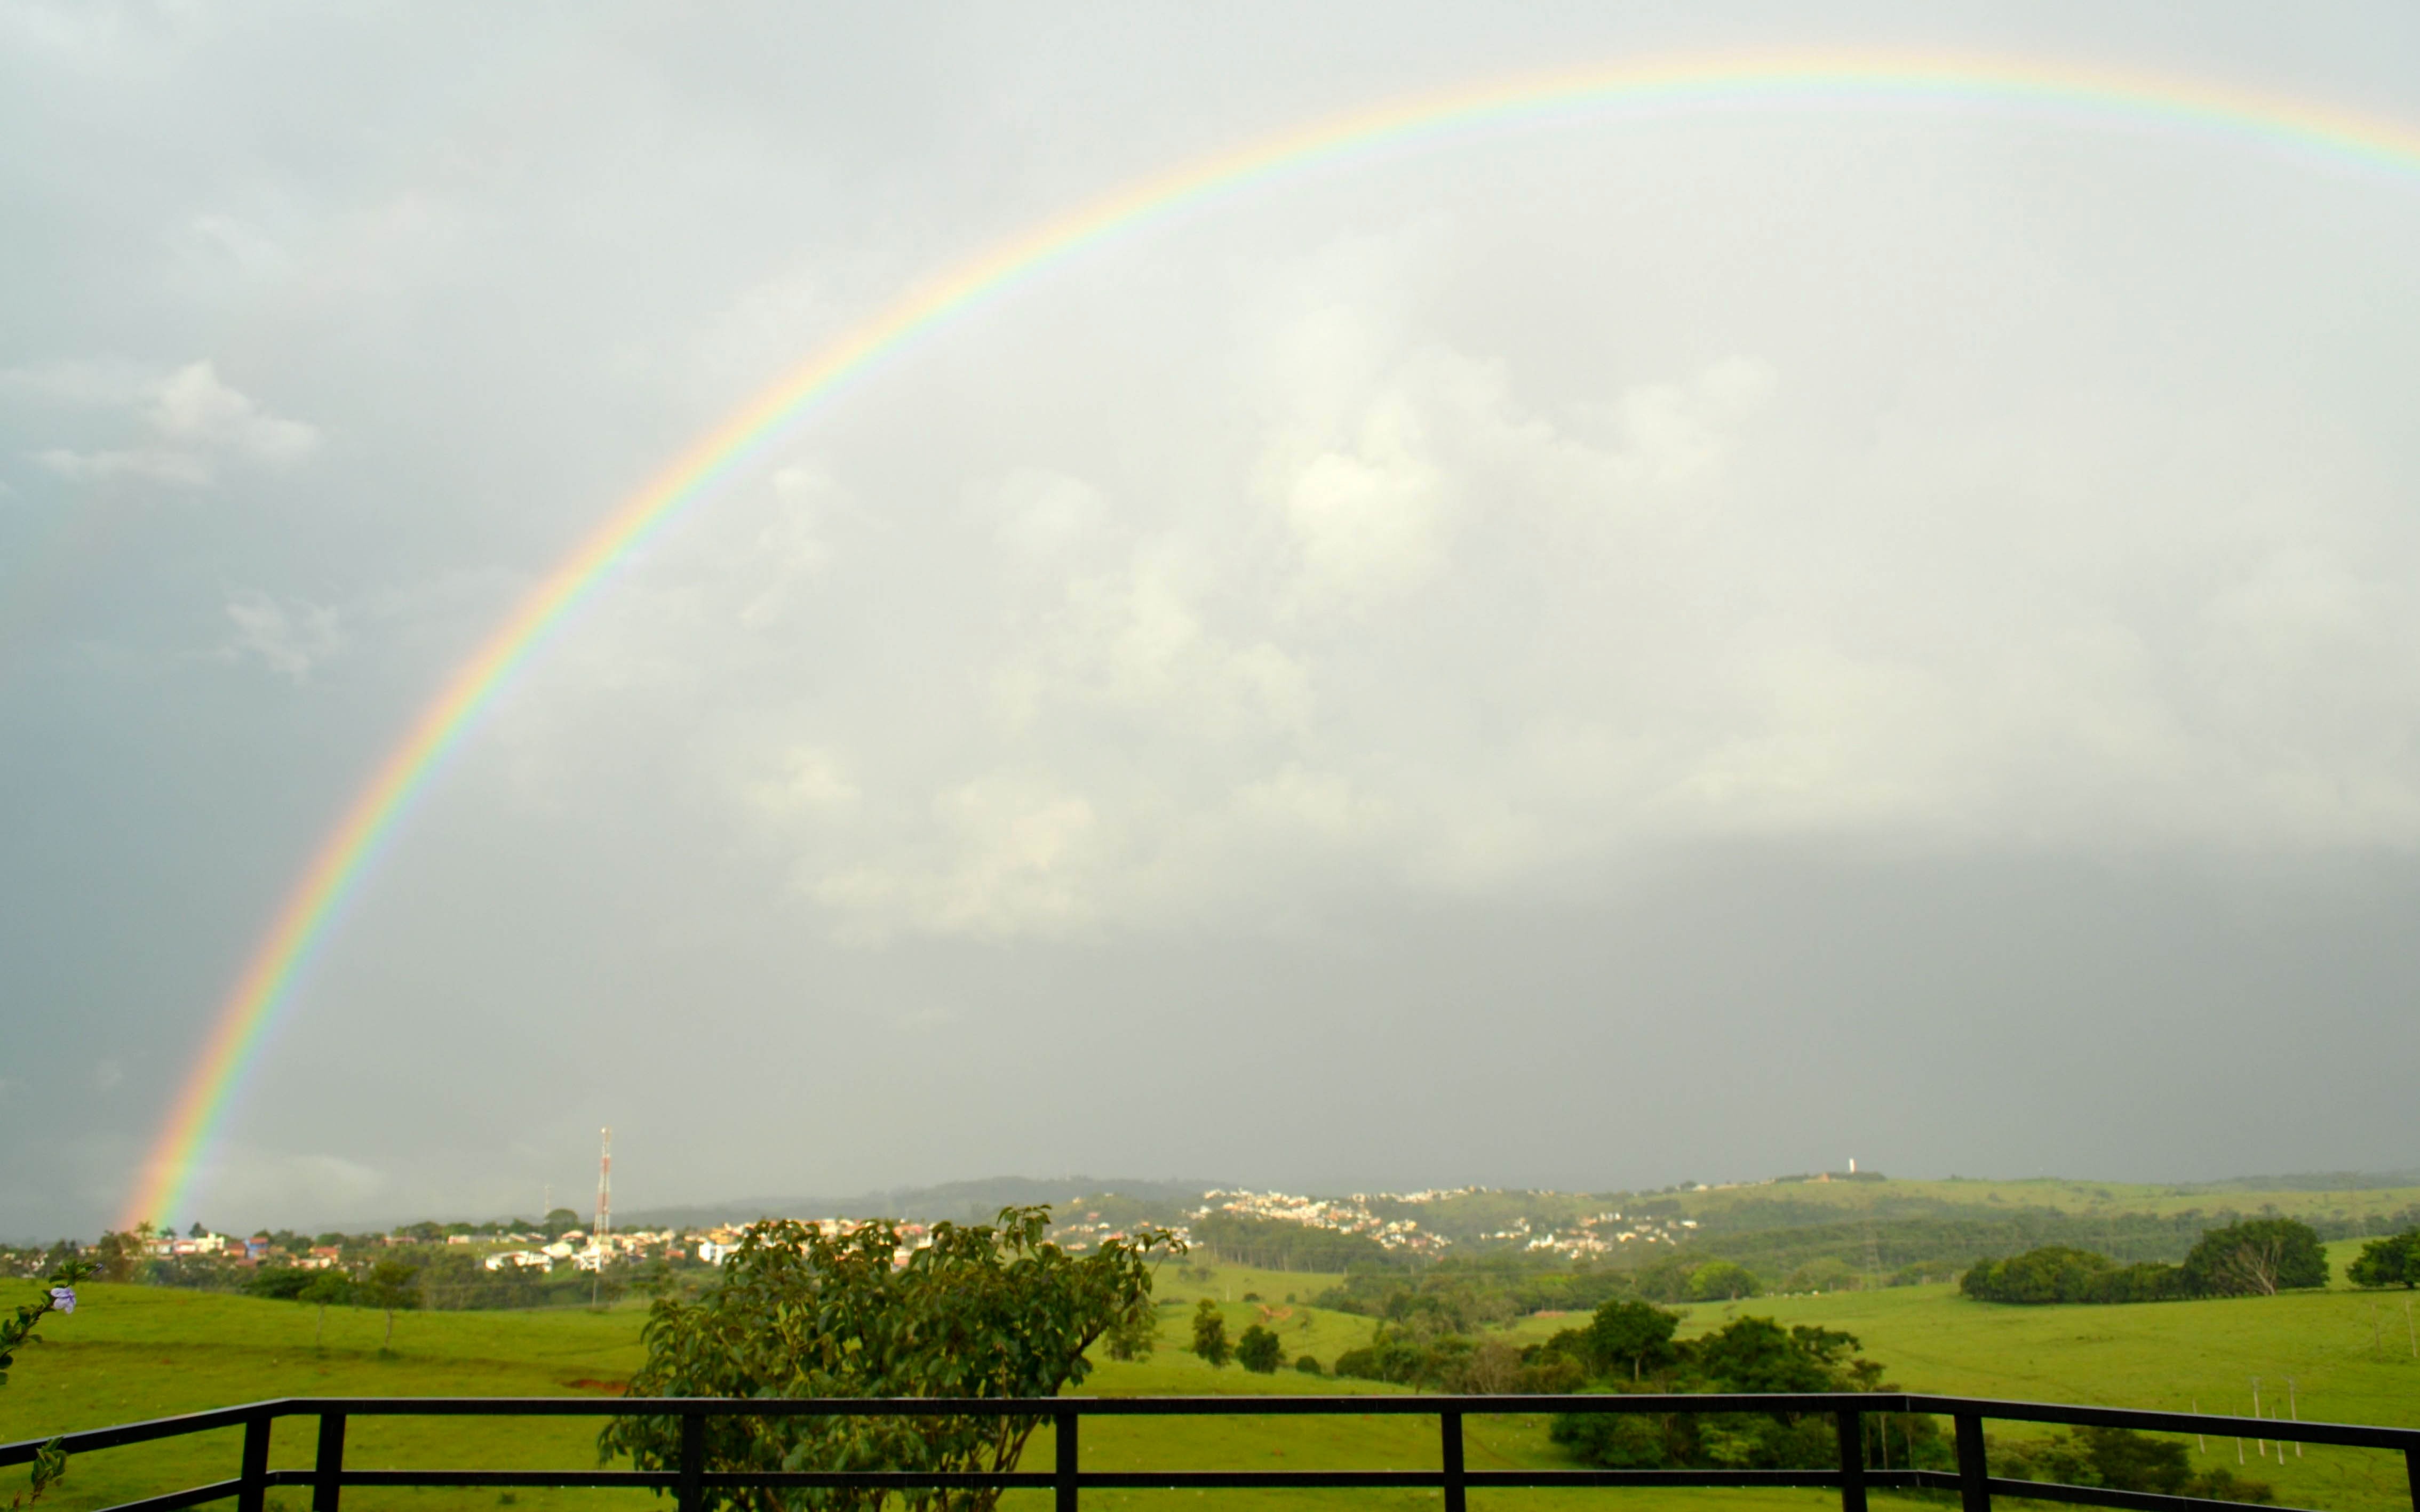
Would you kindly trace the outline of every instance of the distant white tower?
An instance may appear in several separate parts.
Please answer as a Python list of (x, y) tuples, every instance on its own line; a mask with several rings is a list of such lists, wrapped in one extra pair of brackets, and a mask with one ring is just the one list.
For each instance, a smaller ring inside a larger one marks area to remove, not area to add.
[(600, 1168), (594, 1228), (595, 1241), (600, 1242), (611, 1232), (611, 1149), (613, 1130), (606, 1125), (601, 1132)]

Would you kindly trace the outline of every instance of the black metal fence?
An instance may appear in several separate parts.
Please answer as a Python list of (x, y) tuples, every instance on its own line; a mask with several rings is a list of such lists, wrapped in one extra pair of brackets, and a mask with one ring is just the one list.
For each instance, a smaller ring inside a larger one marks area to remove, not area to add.
[[(1986, 1461), (1985, 1421), (2244, 1437), (2400, 1452), (2414, 1510), (2420, 1512), (2420, 1429), (2271, 1420), (2230, 1417), (1894, 1393), (1794, 1395), (1376, 1396), (986, 1399), (436, 1398), (432, 1397), (286, 1398), (65, 1435), (60, 1443), (70, 1456), (198, 1433), (241, 1427), (240, 1461), (233, 1477), (121, 1504), (112, 1512), (161, 1512), (235, 1497), (239, 1512), (262, 1512), (269, 1489), (310, 1487), (314, 1512), (338, 1512), (345, 1487), (616, 1488), (672, 1491), (678, 1512), (701, 1512), (709, 1489), (750, 1487), (1010, 1488), (1052, 1490), (1057, 1512), (1076, 1512), (1083, 1490), (1387, 1488), (1441, 1489), (1445, 1512), (1465, 1512), (1470, 1489), (1652, 1486), (1837, 1489), (1843, 1512), (1865, 1512), (1869, 1490), (1922, 1489), (1958, 1492), (1963, 1512), (1987, 1512), (1994, 1495), (2163, 1512), (2245, 1504), (1992, 1476)], [(1748, 1412), (1833, 1417), (1839, 1458), (1828, 1468), (1784, 1470), (1476, 1469), (1466, 1465), (1465, 1418), (1578, 1412), (1652, 1414)], [(1439, 1468), (1432, 1470), (1242, 1471), (1094, 1471), (1081, 1468), (1079, 1429), (1086, 1417), (1414, 1415), (1438, 1420)], [(1040, 1472), (719, 1472), (706, 1469), (705, 1424), (709, 1417), (967, 1415), (1047, 1418), (1054, 1427), (1054, 1468)], [(528, 1417), (623, 1415), (679, 1418), (681, 1456), (676, 1471), (347, 1469), (347, 1423), (363, 1416)], [(1865, 1462), (1865, 1419), (1881, 1413), (1946, 1416), (1953, 1420), (1956, 1470), (1877, 1468)], [(283, 1417), (317, 1418), (317, 1455), (311, 1469), (270, 1469), (271, 1427)], [(29, 1462), (49, 1440), (0, 1444), (0, 1467)]]

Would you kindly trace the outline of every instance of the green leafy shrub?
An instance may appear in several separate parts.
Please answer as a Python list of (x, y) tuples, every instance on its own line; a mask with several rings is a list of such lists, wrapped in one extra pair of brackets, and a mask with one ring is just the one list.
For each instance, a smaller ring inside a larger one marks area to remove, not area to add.
[[(724, 1262), (719, 1284), (697, 1297), (657, 1300), (643, 1335), (647, 1358), (628, 1386), (629, 1396), (1048, 1397), (1090, 1372), (1084, 1350), (1118, 1323), (1150, 1308), (1152, 1256), (1182, 1252), (1171, 1235), (1145, 1230), (1078, 1257), (1046, 1241), (1047, 1208), (1006, 1208), (993, 1226), (935, 1225), (928, 1244), (897, 1263), (903, 1239), (895, 1224), (874, 1222), (836, 1238), (811, 1225), (773, 1220), (752, 1225)], [(709, 1470), (1013, 1470), (1039, 1418), (956, 1416), (708, 1418), (706, 1461)], [(680, 1419), (650, 1416), (617, 1419), (599, 1434), (600, 1457), (625, 1454), (643, 1471), (678, 1468)], [(719, 1508), (875, 1509), (885, 1494), (876, 1490), (820, 1489), (790, 1492), (708, 1490), (707, 1504)], [(920, 1497), (926, 1506), (986, 1512), (1001, 1492), (955, 1489)]]
[(2349, 1267), (2348, 1277), (2356, 1286), (2367, 1288), (2400, 1286), (2410, 1288), (2420, 1287), (2420, 1227), (2392, 1237), (2371, 1240), (2366, 1243), (2359, 1257)]
[(1274, 1374), (1282, 1362), (1282, 1345), (1277, 1334), (1256, 1322), (1247, 1327), (1234, 1347), (1234, 1360), (1248, 1372), (1265, 1375)]
[(1192, 1322), (1191, 1351), (1215, 1368), (1222, 1368), (1231, 1358), (1232, 1347), (1226, 1335), (1223, 1317), (1215, 1300), (1206, 1297), (1200, 1299)]
[(2164, 1300), (2187, 1295), (2185, 1274), (2180, 1267), (2149, 1262), (2120, 1266), (2100, 1254), (2064, 1246), (2042, 1246), (2008, 1258), (1979, 1260), (1962, 1276), (1961, 1288), (1964, 1295), (1981, 1301), (2020, 1304), (2133, 1303)]

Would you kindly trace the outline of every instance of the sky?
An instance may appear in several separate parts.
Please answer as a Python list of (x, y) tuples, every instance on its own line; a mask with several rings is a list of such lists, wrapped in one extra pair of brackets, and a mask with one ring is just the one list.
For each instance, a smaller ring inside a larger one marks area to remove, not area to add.
[[(1081, 1171), (1329, 1191), (1472, 1184), (1608, 1190), (1816, 1169), (2158, 1180), (2420, 1165), (2409, 1106), (2420, 1048), (2420, 166), (2393, 170), (2160, 122), (1963, 104), (1754, 102), (1445, 134), (1258, 182), (1080, 250), (909, 342), (809, 415), (598, 588), (467, 733), (324, 937), (172, 1223), (240, 1227), (520, 1214), (587, 1199), (606, 1123), (624, 1208)], [(118, 1215), (225, 1000), (316, 846), (447, 677), (598, 523), (721, 421), (843, 332), (1005, 239), (1181, 165), (1352, 109), (1559, 68), (1842, 52), (2064, 62), (2256, 90), (2420, 131), (2420, 18), (2402, 6), (454, 6), (0, 4), (0, 1239), (91, 1235)]]

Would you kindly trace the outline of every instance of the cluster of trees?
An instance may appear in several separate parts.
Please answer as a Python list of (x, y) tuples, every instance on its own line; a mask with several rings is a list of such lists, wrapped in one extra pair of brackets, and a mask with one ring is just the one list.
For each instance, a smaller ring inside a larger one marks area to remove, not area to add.
[[(1276, 1332), (1259, 1322), (1250, 1323), (1233, 1343), (1227, 1337), (1223, 1314), (1217, 1302), (1205, 1296), (1199, 1301), (1192, 1321), (1191, 1351), (1217, 1369), (1232, 1361), (1249, 1372), (1266, 1375), (1275, 1373), (1284, 1363), (1283, 1342)], [(1315, 1375), (1320, 1370), (1317, 1360), (1306, 1354), (1296, 1362), (1298, 1367)]]
[[(1885, 1367), (1857, 1354), (1858, 1339), (1847, 1333), (1804, 1325), (1785, 1328), (1770, 1318), (1742, 1317), (1694, 1341), (1674, 1338), (1678, 1316), (1642, 1303), (1608, 1303), (1584, 1329), (1564, 1331), (1540, 1349), (1585, 1371), (1588, 1391), (1609, 1394), (1868, 1392), (1897, 1389), (1883, 1379)], [(1574, 1411), (1554, 1417), (1549, 1434), (1587, 1462), (1610, 1468), (1811, 1469), (1838, 1462), (1835, 1422), (1826, 1414)], [(1867, 1417), (1869, 1461), (1899, 1465), (1946, 1463), (1949, 1457), (1931, 1418), (1880, 1413)]]
[(2064, 1246), (2044, 1246), (2007, 1258), (1978, 1260), (1961, 1280), (1962, 1293), (1977, 1300), (2024, 1304), (2149, 1302), (2182, 1298), (2275, 1294), (2279, 1290), (2324, 1287), (2329, 1277), (2324, 1249), (2316, 1229), (2297, 1220), (2261, 1217), (2206, 1230), (2180, 1265), (2148, 1262), (2121, 1265), (2100, 1254)]
[[(1588, 1312), (1609, 1299), (1645, 1294), (1639, 1288), (1651, 1271), (1585, 1263), (1560, 1268), (1541, 1256), (1495, 1255), (1480, 1257), (1450, 1257), (1413, 1271), (1355, 1271), (1313, 1299), (1318, 1307), (1404, 1324), (1419, 1315), (1434, 1316), (1456, 1333), (1542, 1312)], [(1680, 1266), (1681, 1294), (1649, 1300), (1684, 1301), (1689, 1273), (1712, 1261), (1694, 1257)]]
[(586, 1305), (617, 1301), (633, 1287), (660, 1287), (670, 1283), (669, 1268), (661, 1262), (613, 1261), (599, 1273), (564, 1270), (549, 1273), (514, 1268), (487, 1271), (477, 1257), (455, 1248), (430, 1250), (393, 1249), (362, 1265), (308, 1269), (287, 1265), (263, 1265), (242, 1275), (238, 1285), (246, 1295), (307, 1304), (318, 1308), (318, 1333), (324, 1333), (325, 1309), (331, 1305), (374, 1307), (387, 1313), (390, 1340), (394, 1312), (422, 1310), (477, 1310)]
[[(752, 1226), (723, 1265), (719, 1284), (698, 1297), (664, 1296), (654, 1304), (643, 1335), (647, 1358), (629, 1384), (629, 1396), (1048, 1397), (1088, 1375), (1087, 1349), (1122, 1328), (1140, 1334), (1151, 1317), (1152, 1259), (1179, 1248), (1169, 1235), (1148, 1230), (1078, 1257), (1047, 1242), (1047, 1208), (1006, 1208), (992, 1226), (938, 1225), (903, 1267), (893, 1264), (900, 1236), (894, 1224), (876, 1221), (837, 1239), (810, 1225), (772, 1220)], [(710, 1471), (908, 1470), (950, 1472), (1013, 1470), (1040, 1418), (953, 1415), (850, 1417), (706, 1418), (706, 1468)], [(598, 1436), (601, 1456), (628, 1455), (639, 1470), (673, 1471), (680, 1466), (681, 1419), (671, 1415), (615, 1418)], [(711, 1507), (778, 1512), (798, 1504), (781, 1489), (715, 1489), (705, 1493)], [(874, 1512), (891, 1492), (877, 1489), (835, 1489), (810, 1493), (816, 1508)], [(990, 1512), (1001, 1490), (954, 1489), (919, 1495), (924, 1506)]]
[(2180, 1267), (2149, 1261), (2121, 1265), (2098, 1253), (2051, 1244), (2006, 1258), (1978, 1260), (1961, 1280), (1962, 1293), (1977, 1300), (2024, 1304), (2149, 1302), (2182, 1296)]
[(1335, 1273), (1405, 1269), (1411, 1260), (1389, 1252), (1368, 1236), (1289, 1221), (1215, 1211), (1190, 1224), (1191, 1246), (1224, 1263), (1267, 1270)]
[(2348, 1278), (2356, 1286), (2369, 1288), (2401, 1286), (2409, 1289), (2420, 1286), (2420, 1227), (2399, 1234), (2368, 1242), (2348, 1270)]

